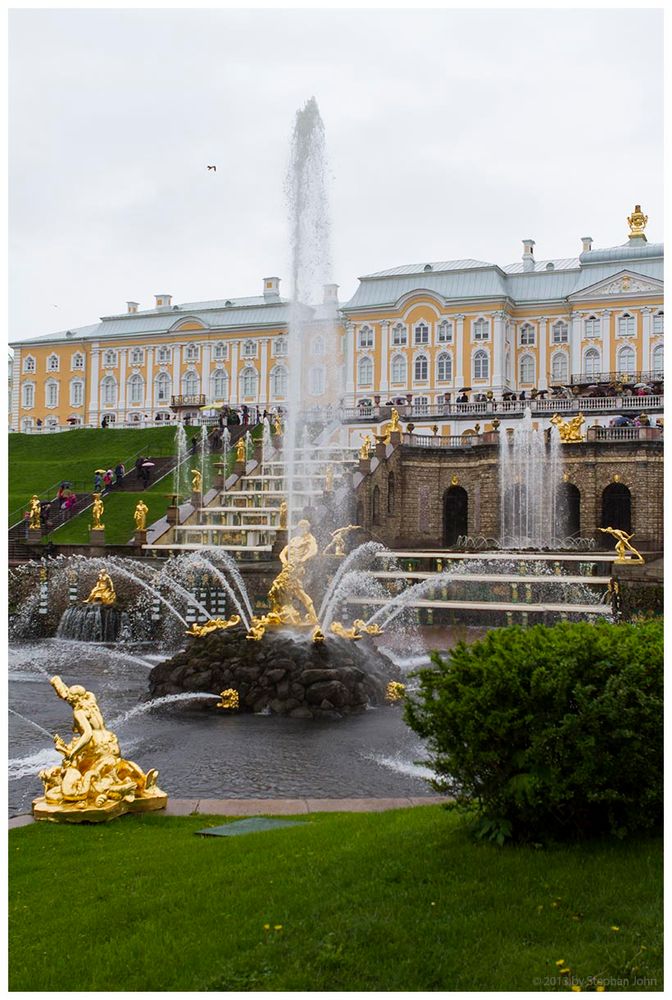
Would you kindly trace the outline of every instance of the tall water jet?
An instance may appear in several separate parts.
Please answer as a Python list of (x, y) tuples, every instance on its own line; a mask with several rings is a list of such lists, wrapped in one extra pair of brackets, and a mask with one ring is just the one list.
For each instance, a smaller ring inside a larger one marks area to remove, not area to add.
[(561, 443), (557, 429), (552, 426), (547, 444), (544, 431), (533, 427), (531, 411), (527, 410), (519, 426), (510, 433), (500, 434), (500, 457), (499, 464), (501, 511), (500, 519), (501, 545), (507, 548), (553, 548), (557, 543), (557, 539), (564, 534), (563, 525), (558, 524), (558, 489), (562, 479)]
[(201, 426), (201, 430), (199, 446), (200, 460), (200, 468), (202, 487), (202, 495), (205, 495), (209, 486), (209, 466), (208, 457), (209, 451), (208, 430), (207, 426), (204, 422)]
[(175, 435), (176, 463), (173, 479), (173, 491), (178, 497), (178, 503), (186, 498), (191, 489), (188, 486), (188, 470), (186, 466), (186, 461), (188, 449), (186, 432), (183, 424), (179, 423)]

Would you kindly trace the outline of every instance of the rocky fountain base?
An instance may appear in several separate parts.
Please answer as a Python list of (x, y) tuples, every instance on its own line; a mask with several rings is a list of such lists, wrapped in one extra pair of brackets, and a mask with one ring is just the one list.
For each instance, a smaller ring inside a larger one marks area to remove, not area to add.
[(238, 693), (238, 711), (256, 713), (264, 711), (296, 718), (332, 719), (363, 712), (370, 705), (379, 705), (385, 703), (387, 683), (400, 678), (399, 671), (390, 659), (378, 651), (371, 640), (366, 638), (356, 642), (330, 635), (322, 642), (316, 643), (285, 630), (268, 631), (259, 642), (246, 639), (246, 629), (239, 627), (216, 631), (206, 636), (190, 640), (186, 649), (153, 669), (148, 677), (151, 698), (186, 692), (209, 692), (216, 694), (232, 688)]

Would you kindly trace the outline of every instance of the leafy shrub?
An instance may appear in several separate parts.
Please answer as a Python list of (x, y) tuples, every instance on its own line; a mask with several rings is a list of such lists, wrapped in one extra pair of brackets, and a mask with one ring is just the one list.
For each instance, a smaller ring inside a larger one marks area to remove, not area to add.
[(460, 641), (446, 662), (434, 653), (432, 666), (419, 671), (420, 689), (406, 700), (405, 717), (409, 725), (429, 742), (430, 764), (438, 776), (433, 787), (452, 794), (459, 803), (477, 809), (483, 835), (495, 840), (585, 837), (610, 832), (619, 836), (660, 824), (662, 812), (663, 621), (658, 619), (640, 625), (575, 623), (494, 630), (470, 647)]

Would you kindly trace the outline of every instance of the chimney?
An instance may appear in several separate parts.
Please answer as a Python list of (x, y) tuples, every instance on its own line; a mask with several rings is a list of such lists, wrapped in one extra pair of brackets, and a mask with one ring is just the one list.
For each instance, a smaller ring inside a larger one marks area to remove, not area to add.
[(581, 238), (582, 246), (582, 252), (585, 253), (591, 251), (593, 238), (590, 236), (585, 236)]
[(157, 309), (168, 309), (171, 307), (172, 295), (166, 294), (155, 294), (156, 306)]
[(138, 302), (131, 301), (127, 301), (127, 312), (130, 314), (137, 313), (139, 305)]
[(265, 299), (274, 299), (279, 298), (279, 282), (281, 280), (277, 277), (267, 277), (263, 279), (263, 294)]
[(522, 259), (523, 261), (523, 271), (534, 271), (535, 265), (533, 250), (535, 243), (535, 241), (531, 239), (524, 239), (523, 242), (524, 251)]
[(338, 292), (339, 284), (325, 284), (323, 287), (323, 304), (338, 304)]

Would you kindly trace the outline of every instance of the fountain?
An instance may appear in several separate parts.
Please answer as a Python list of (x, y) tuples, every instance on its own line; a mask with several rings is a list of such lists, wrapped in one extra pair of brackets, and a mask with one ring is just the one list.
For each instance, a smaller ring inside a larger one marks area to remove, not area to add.
[(561, 443), (557, 429), (552, 426), (547, 446), (543, 430), (533, 428), (531, 411), (527, 410), (519, 426), (510, 434), (500, 434), (500, 476), (501, 520), (500, 547), (507, 549), (534, 549), (555, 548), (555, 538), (566, 533), (559, 527), (557, 495), (562, 476)]

